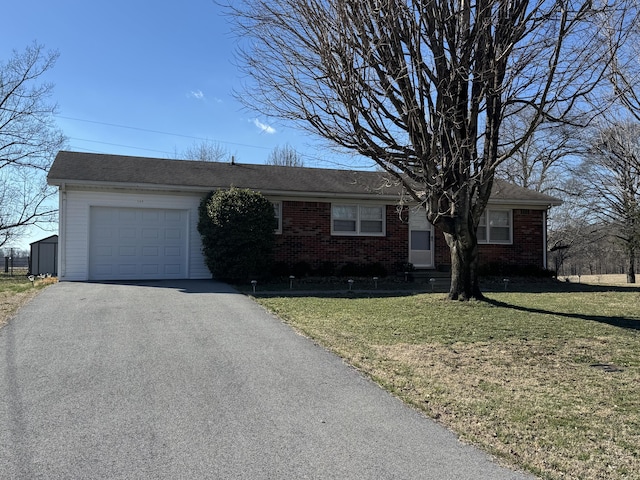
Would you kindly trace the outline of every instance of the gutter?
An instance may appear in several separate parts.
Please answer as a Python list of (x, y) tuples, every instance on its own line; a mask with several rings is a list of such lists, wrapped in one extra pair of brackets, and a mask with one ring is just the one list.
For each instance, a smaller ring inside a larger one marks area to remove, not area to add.
[[(95, 188), (120, 190), (141, 191), (173, 192), (178, 193), (206, 194), (215, 189), (228, 188), (228, 185), (221, 186), (217, 185), (207, 186), (191, 186), (139, 183), (114, 183), (108, 182), (47, 179), (50, 185), (59, 185), (61, 189), (66, 187)], [(375, 192), (362, 192), (354, 193), (342, 192), (277, 190), (272, 189), (257, 190), (265, 196), (314, 199), (352, 199), (389, 201), (395, 204), (400, 200), (401, 193), (380, 194)], [(529, 200), (523, 199), (497, 199), (489, 198), (489, 204), (494, 205), (507, 205), (529, 207), (542, 207), (547, 208), (560, 205), (563, 203), (552, 198), (546, 199)], [(242, 189), (251, 187), (238, 187)]]
[[(75, 187), (81, 188), (110, 189), (116, 190), (170, 192), (181, 193), (206, 194), (213, 190), (230, 187), (228, 185), (222, 186), (187, 186), (156, 184), (138, 183), (114, 183), (94, 181), (75, 181), (55, 180), (49, 179), (49, 185), (64, 185), (68, 188), (72, 189)], [(297, 191), (262, 189), (255, 189), (266, 196), (272, 196), (302, 198), (331, 198), (377, 200), (388, 200), (396, 202), (399, 200), (399, 193), (389, 194), (382, 194), (361, 192), (355, 193)], [(238, 187), (241, 188), (251, 188), (249, 187)]]

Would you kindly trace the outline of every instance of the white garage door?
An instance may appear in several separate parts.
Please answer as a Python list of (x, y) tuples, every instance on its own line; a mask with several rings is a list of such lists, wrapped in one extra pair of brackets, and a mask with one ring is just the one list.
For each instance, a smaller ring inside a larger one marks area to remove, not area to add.
[(128, 280), (151, 279), (174, 279), (187, 277), (187, 224), (188, 212), (184, 210), (120, 208), (112, 207), (90, 207), (90, 218), (89, 280)]

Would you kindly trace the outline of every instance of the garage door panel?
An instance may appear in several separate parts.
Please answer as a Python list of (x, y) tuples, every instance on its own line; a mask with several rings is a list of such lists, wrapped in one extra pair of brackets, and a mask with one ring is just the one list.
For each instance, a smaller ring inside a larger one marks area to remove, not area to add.
[(146, 211), (142, 212), (142, 222), (145, 223), (157, 224), (159, 221), (161, 216), (159, 211), (155, 210), (148, 210), (150, 211)]
[(142, 255), (146, 257), (153, 256), (158, 256), (159, 252), (158, 251), (158, 247), (143, 247), (142, 250)]
[(170, 240), (168, 239), (177, 240), (181, 240), (182, 238), (182, 232), (178, 229), (169, 228), (164, 231), (165, 235), (165, 239)]
[(118, 255), (121, 257), (134, 257), (136, 254), (136, 247), (134, 246), (120, 246), (118, 249)]
[(146, 275), (156, 275), (160, 273), (157, 264), (152, 264), (150, 265), (142, 265), (142, 273)]
[(120, 209), (117, 213), (118, 218), (121, 223), (132, 223), (136, 222), (137, 218), (137, 211), (134, 209)]
[(168, 222), (180, 222), (180, 215), (178, 211), (165, 211), (165, 220)]
[(96, 280), (144, 279), (186, 278), (187, 274), (186, 268), (188, 253), (186, 239), (188, 212), (184, 210), (143, 209), (112, 207), (91, 207), (90, 218), (90, 266), (89, 279)]
[(93, 233), (101, 238), (106, 239), (104, 238), (109, 238), (113, 237), (114, 233), (113, 229), (98, 227), (94, 233), (93, 231)]
[(113, 275), (113, 265), (109, 264), (97, 264), (95, 267), (95, 274), (99, 276), (109, 276)]
[(129, 228), (119, 228), (118, 230), (118, 234), (120, 239), (127, 240), (136, 239), (136, 228), (131, 227)]
[(113, 254), (113, 250), (111, 247), (105, 246), (99, 246), (95, 249), (95, 253), (94, 253), (96, 257), (111, 257)]
[(156, 239), (156, 240), (160, 238), (160, 230), (156, 228), (143, 228), (142, 230), (142, 234), (143, 238), (149, 240)]
[(118, 270), (119, 274), (126, 276), (130, 276), (136, 274), (138, 270), (136, 265), (134, 264), (119, 264), (118, 266)]

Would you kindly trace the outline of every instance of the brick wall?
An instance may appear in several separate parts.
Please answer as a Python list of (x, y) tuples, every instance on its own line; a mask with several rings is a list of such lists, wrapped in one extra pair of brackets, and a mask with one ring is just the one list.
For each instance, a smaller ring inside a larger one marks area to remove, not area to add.
[[(480, 265), (510, 266), (544, 268), (543, 262), (545, 249), (543, 232), (546, 227), (544, 223), (544, 210), (513, 209), (513, 243), (508, 245), (500, 244), (479, 244)], [(436, 266), (451, 265), (450, 254), (443, 235), (440, 231), (436, 230), (435, 245), (436, 243), (435, 260)]]
[(531, 266), (543, 268), (544, 251), (546, 247), (543, 234), (545, 228), (544, 221), (544, 210), (513, 209), (513, 245), (486, 244), (479, 247), (481, 265), (490, 263), (502, 265)]
[[(378, 263), (385, 267), (390, 274), (399, 270), (401, 265), (408, 261), (408, 228), (406, 210), (400, 219), (395, 205), (386, 205), (386, 235), (382, 237), (352, 236), (331, 236), (331, 204), (327, 202), (282, 201), (282, 234), (276, 235), (275, 261), (291, 266), (300, 262), (305, 262), (313, 269), (320, 269), (324, 262), (330, 262), (337, 268), (348, 263), (367, 265)], [(481, 265), (491, 264), (542, 267), (544, 247), (543, 240), (543, 210), (513, 209), (513, 245), (483, 244), (479, 246), (480, 261)], [(447, 268), (450, 264), (450, 254), (442, 233), (436, 229), (434, 241), (435, 245), (434, 260), (436, 268)]]
[(381, 237), (371, 236), (331, 236), (331, 204), (326, 202), (282, 201), (282, 234), (276, 235), (276, 244), (275, 261), (284, 263), (290, 266), (300, 262), (305, 262), (313, 269), (321, 268), (324, 262), (331, 262), (338, 268), (348, 263), (363, 265), (381, 264), (390, 273), (397, 271), (400, 265), (408, 260), (408, 230), (405, 218), (400, 219), (394, 205), (386, 205), (386, 235)]

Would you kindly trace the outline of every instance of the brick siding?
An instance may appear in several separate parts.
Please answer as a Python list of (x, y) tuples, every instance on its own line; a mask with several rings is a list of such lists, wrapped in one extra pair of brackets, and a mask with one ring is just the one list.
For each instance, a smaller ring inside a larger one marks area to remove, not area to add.
[(509, 245), (491, 244), (479, 244), (480, 264), (486, 264), (505, 265), (512, 266), (544, 268), (543, 262), (545, 249), (543, 232), (546, 227), (544, 223), (544, 210), (513, 209), (513, 244)]
[(282, 234), (276, 235), (276, 244), (275, 261), (291, 265), (304, 261), (313, 269), (320, 269), (323, 263), (330, 262), (338, 268), (349, 263), (364, 265), (380, 264), (390, 273), (396, 271), (402, 263), (407, 262), (408, 252), (408, 230), (405, 217), (401, 220), (394, 205), (386, 205), (386, 236), (365, 236), (331, 235), (331, 203), (323, 202), (291, 201), (282, 201)]
[[(395, 205), (386, 205), (386, 231), (384, 236), (350, 236), (331, 235), (331, 203), (310, 201), (282, 201), (282, 233), (276, 236), (275, 261), (290, 266), (303, 262), (314, 270), (321, 269), (324, 263), (329, 263), (338, 268), (349, 263), (360, 265), (381, 264), (390, 274), (400, 270), (402, 265), (408, 261), (408, 225), (406, 208), (400, 216)], [(513, 213), (513, 245), (483, 244), (479, 246), (481, 264), (494, 264), (543, 267), (543, 212), (539, 210), (525, 210), (515, 209)], [(435, 245), (434, 260), (436, 268), (447, 268), (450, 264), (449, 250), (441, 232), (436, 229), (434, 241)]]
[[(513, 209), (513, 244), (479, 244), (479, 262), (481, 266), (493, 265), (499, 267), (533, 267), (539, 269), (544, 268), (543, 262), (545, 249), (543, 232), (546, 227), (544, 223), (544, 210)], [(451, 261), (449, 250), (443, 235), (440, 231), (436, 230), (435, 247), (435, 264), (441, 268), (450, 266)]]

